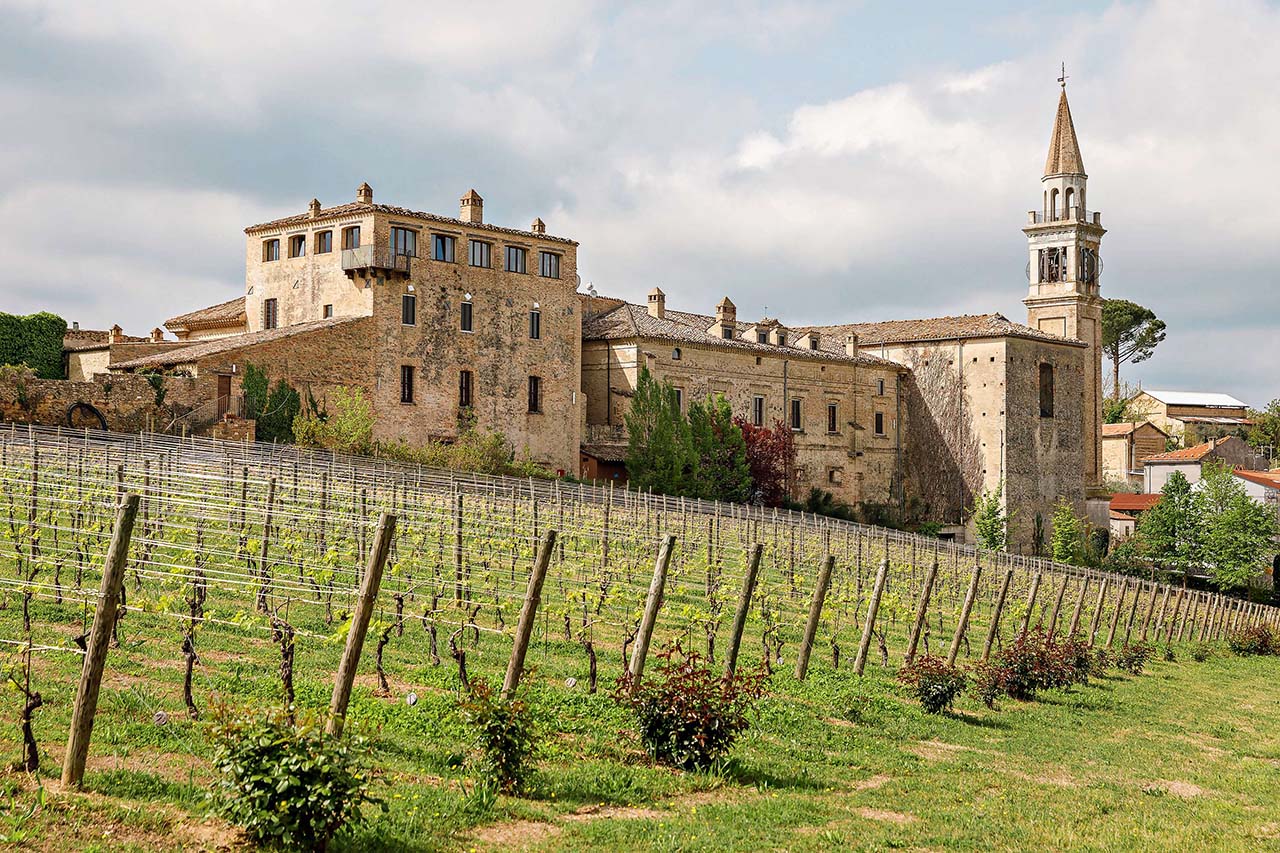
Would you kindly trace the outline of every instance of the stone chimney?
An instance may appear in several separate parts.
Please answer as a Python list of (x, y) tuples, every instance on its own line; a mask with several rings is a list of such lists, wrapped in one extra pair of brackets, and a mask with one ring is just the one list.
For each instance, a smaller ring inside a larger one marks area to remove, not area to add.
[(152, 343), (158, 343), (164, 341), (164, 331), (158, 327), (152, 330), (150, 336)]
[(460, 219), (471, 224), (483, 224), (483, 198), (472, 188), (461, 198)]
[(717, 321), (723, 325), (736, 325), (736, 307), (726, 295), (716, 306), (716, 315)]
[(545, 223), (539, 218), (535, 218), (530, 227), (530, 230), (534, 233), (541, 234), (545, 234), (546, 228)]
[(665, 294), (660, 288), (655, 287), (648, 293), (648, 312), (649, 316), (660, 319), (665, 318)]
[(846, 355), (852, 357), (857, 355), (859, 351), (859, 337), (855, 332), (850, 332), (845, 337), (845, 349)]
[(80, 327), (78, 321), (73, 321), (72, 326), (72, 330), (75, 331), (79, 331)]
[(357, 202), (365, 204), (372, 204), (373, 200), (373, 191), (367, 182), (362, 182), (357, 191)]
[(315, 219), (319, 217), (321, 210), (321, 204), (317, 198), (313, 198), (310, 203), (309, 208), (310, 218)]
[(118, 324), (114, 324), (108, 332), (108, 344), (114, 344), (120, 342), (122, 337), (123, 332), (122, 327)]

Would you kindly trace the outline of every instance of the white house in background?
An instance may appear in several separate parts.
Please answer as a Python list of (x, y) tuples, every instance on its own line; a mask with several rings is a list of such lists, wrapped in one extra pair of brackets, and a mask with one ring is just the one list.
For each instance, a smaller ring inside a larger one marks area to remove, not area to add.
[(1274, 506), (1280, 515), (1280, 469), (1268, 471), (1264, 470), (1250, 470), (1236, 469), (1232, 473), (1243, 482), (1247, 494), (1259, 503)]
[(1213, 439), (1198, 445), (1148, 457), (1144, 463), (1144, 491), (1149, 494), (1159, 493), (1174, 471), (1180, 471), (1192, 485), (1200, 481), (1202, 466), (1210, 460), (1220, 460), (1236, 469), (1247, 470), (1264, 470), (1268, 467), (1266, 458), (1253, 450), (1246, 442), (1235, 436), (1229, 436), (1224, 438)]
[(1197, 392), (1143, 389), (1137, 392), (1128, 402), (1129, 409), (1154, 424), (1170, 436), (1181, 439), (1188, 434), (1205, 437), (1244, 432), (1252, 423), (1248, 417), (1248, 405), (1228, 394), (1213, 392)]

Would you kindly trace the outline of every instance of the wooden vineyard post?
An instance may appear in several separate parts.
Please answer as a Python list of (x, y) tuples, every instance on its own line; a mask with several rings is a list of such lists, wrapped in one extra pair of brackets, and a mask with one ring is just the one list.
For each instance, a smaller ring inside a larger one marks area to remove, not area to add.
[(1113, 645), (1125, 599), (1129, 589), (1130, 582), (1126, 579), (1120, 590), (1120, 593), (1113, 612), (1106, 642), (1106, 646), (1110, 647)]
[(454, 593), (455, 603), (461, 604), (463, 597), (464, 563), (463, 554), (463, 494), (459, 491), (455, 494), (454, 505), (454, 560), (455, 576)]
[(1064, 575), (1056, 596), (1048, 628), (1048, 636), (1052, 638), (1055, 634), (1057, 625), (1069, 578)]
[(954, 666), (959, 651), (960, 645), (964, 638), (972, 608), (976, 599), (981, 573), (981, 563), (976, 563), (953, 637), (948, 656), (948, 664)]
[(357, 599), (343, 653), (337, 673), (325, 732), (334, 737), (342, 735), (347, 708), (363, 645), (378, 592), (383, 571), (396, 526), (396, 516), (384, 512), (380, 517), (373, 548), (370, 552), (359, 595)]
[(989, 659), (990, 653), (998, 630), (1003, 608), (1013, 576), (1013, 570), (1010, 566), (1006, 571), (998, 595), (985, 640), (981, 661), (985, 662)]
[(762, 543), (755, 543), (751, 549), (741, 594), (733, 623), (729, 647), (726, 658), (725, 674), (730, 677), (734, 672), (744, 630), (756, 584), (762, 553)]
[(937, 558), (932, 563), (927, 573), (921, 591), (915, 619), (910, 637), (905, 660), (906, 664), (911, 664), (915, 656), (925, 625), (930, 598), (939, 568)]
[(1138, 605), (1141, 598), (1142, 588), (1140, 581), (1134, 591), (1134, 597), (1131, 603), (1128, 615), (1126, 619), (1126, 628), (1123, 645), (1128, 646), (1130, 641), (1132, 629), (1136, 615)]
[(1102, 610), (1109, 584), (1110, 578), (1104, 576), (1095, 604), (1095, 608), (1091, 619), (1089, 635), (1089, 646), (1095, 644), (1098, 629), (1100, 625)]
[(657, 614), (662, 602), (667, 574), (675, 543), (676, 537), (670, 534), (664, 537), (656, 562), (641, 621), (637, 634), (628, 671), (632, 678), (633, 687), (640, 682), (657, 618)]
[(886, 558), (881, 561), (877, 574), (868, 608), (868, 612), (855, 662), (855, 672), (859, 677), (864, 673), (867, 655), (872, 637), (876, 618), (889, 567), (889, 562)]
[(542, 590), (551, 556), (554, 550), (557, 536), (556, 530), (548, 530), (544, 536), (530, 577), (525, 597), (519, 617), (512, 651), (503, 685), (503, 697), (509, 700), (515, 695), (523, 671), (525, 658), (534, 627)]
[(1019, 630), (1019, 636), (1025, 636), (1029, 630), (1032, 613), (1034, 608), (1042, 578), (1042, 574), (1037, 572), (1033, 579), (1031, 588), (1029, 592), (1026, 608)]
[(1068, 637), (1073, 636), (1078, 632), (1082, 612), (1082, 608), (1087, 596), (1089, 586), (1090, 578), (1086, 575), (1081, 586), (1079, 597), (1074, 607), (1070, 625), (1067, 633)]
[(61, 782), (65, 789), (78, 789), (82, 784), (96, 711), (100, 685), (124, 576), (130, 542), (139, 504), (139, 495), (127, 493), (120, 503), (107, 555), (94, 618), (89, 636), (73, 711)]
[[(1159, 592), (1159, 586), (1153, 583), (1152, 585), (1150, 598), (1142, 626), (1141, 641), (1145, 642), (1148, 636), (1150, 625), (1155, 613), (1155, 605)], [(1168, 588), (1165, 586), (1165, 603), (1167, 603)], [(1163, 617), (1163, 608), (1162, 606), (1161, 617)]]
[[(1167, 610), (1171, 589), (1170, 585), (1162, 584), (1163, 588), (1163, 592), (1161, 598), (1161, 603), (1158, 614), (1155, 619), (1155, 641), (1159, 642), (1166, 620)], [(1149, 625), (1144, 625), (1143, 641), (1145, 641), (1148, 635)]]
[(795, 676), (796, 680), (804, 680), (806, 675), (813, 644), (817, 633), (822, 609), (830, 584), (835, 558), (829, 554), (824, 559), (813, 595), (803, 638), (796, 661)]
[(276, 478), (272, 476), (269, 480), (258, 567), (259, 581), (259, 588), (256, 602), (258, 611), (264, 613), (268, 611), (267, 595), (269, 590), (270, 578), (267, 566), (270, 542), (272, 531), (272, 520), (276, 490)]

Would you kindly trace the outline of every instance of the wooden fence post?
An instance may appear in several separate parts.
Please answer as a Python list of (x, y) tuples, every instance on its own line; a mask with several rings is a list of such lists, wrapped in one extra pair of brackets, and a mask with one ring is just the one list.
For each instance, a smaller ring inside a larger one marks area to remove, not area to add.
[(734, 672), (744, 630), (756, 584), (762, 552), (762, 543), (755, 543), (752, 547), (749, 555), (747, 568), (739, 601), (733, 623), (729, 647), (726, 657), (725, 674), (731, 676)]
[(463, 519), (464, 513), (463, 494), (459, 491), (455, 494), (454, 503), (454, 524), (453, 528), (454, 542), (454, 558), (455, 578), (454, 593), (455, 603), (461, 604), (463, 597), (464, 563), (463, 552)]
[(1054, 603), (1048, 628), (1048, 636), (1053, 637), (1056, 632), (1056, 628), (1060, 613), (1068, 581), (1068, 577), (1064, 575)]
[(74, 706), (61, 782), (65, 789), (78, 789), (82, 783), (95, 716), (102, 675), (112, 630), (114, 626), (131, 537), (140, 501), (137, 494), (125, 494), (120, 503), (107, 555), (95, 614), (87, 644)]
[(1089, 645), (1094, 645), (1101, 618), (1102, 610), (1110, 579), (1104, 576), (1095, 605), (1095, 609), (1091, 619)]
[(984, 644), (984, 648), (981, 660), (985, 663), (988, 659), (998, 630), (1003, 608), (1013, 576), (1013, 570), (1010, 566), (1006, 571), (1002, 582)]
[(396, 516), (384, 512), (380, 517), (373, 548), (370, 552), (361, 587), (352, 616), (344, 650), (336, 676), (326, 728), (327, 734), (337, 737), (342, 734), (347, 709), (363, 645), (378, 592), (383, 571), (396, 526)]
[[(1130, 641), (1132, 629), (1141, 595), (1141, 585), (1140, 581), (1134, 591), (1134, 596), (1126, 622), (1126, 629), (1123, 645), (1128, 646)], [(1153, 599), (1152, 604), (1155, 604)]]
[(818, 630), (821, 612), (830, 583), (835, 557), (829, 554), (824, 559), (813, 595), (803, 638), (796, 661), (795, 676), (796, 680), (804, 680), (806, 675), (813, 644)]
[(260, 548), (258, 571), (260, 583), (256, 602), (258, 611), (264, 613), (268, 611), (268, 595), (270, 580), (267, 564), (271, 537), (273, 513), (277, 482), (274, 476), (269, 479), (262, 536)]
[[(1159, 612), (1155, 619), (1156, 631), (1156, 640), (1158, 641), (1161, 628), (1164, 622), (1167, 610), (1167, 606), (1170, 593), (1170, 587), (1166, 584), (1162, 584), (1163, 590)], [(1147, 640), (1152, 617), (1150, 609), (1144, 623), (1142, 635), (1142, 642)], [(1153, 587), (1153, 604), (1156, 593), (1157, 587)]]
[(666, 535), (663, 540), (656, 562), (642, 618), (636, 638), (628, 671), (632, 677), (634, 685), (640, 683), (657, 618), (657, 614), (662, 602), (667, 574), (676, 539), (675, 535)]
[(1085, 575), (1080, 591), (1079, 597), (1073, 609), (1073, 613), (1068, 631), (1068, 636), (1074, 636), (1078, 631), (1083, 604), (1086, 598), (1090, 581), (1089, 577)]
[(927, 573), (921, 591), (915, 619), (911, 633), (905, 660), (906, 664), (911, 664), (915, 656), (927, 617), (927, 613), (932, 590), (938, 571), (938, 562), (935, 558)]
[(1019, 636), (1025, 636), (1029, 629), (1030, 625), (1030, 621), (1038, 593), (1042, 578), (1042, 574), (1037, 572), (1033, 579), (1031, 588), (1028, 595), (1026, 610), (1020, 625), (1019, 632)]
[(881, 561), (874, 584), (871, 598), (868, 607), (868, 612), (855, 663), (855, 673), (860, 676), (864, 673), (867, 655), (874, 629), (875, 622), (889, 567), (889, 560), (886, 558)]
[(1106, 647), (1112, 647), (1117, 630), (1120, 616), (1129, 587), (1130, 582), (1127, 578), (1121, 587), (1118, 599), (1115, 606), (1110, 624), (1106, 642)]
[(948, 664), (954, 666), (959, 651), (960, 645), (964, 638), (972, 608), (976, 598), (982, 569), (980, 563), (975, 563), (971, 579), (957, 624), (948, 655)]
[(525, 658), (536, 620), (536, 615), (544, 582), (551, 557), (555, 547), (557, 532), (549, 529), (544, 536), (530, 576), (525, 598), (519, 615), (512, 652), (503, 685), (503, 697), (509, 700), (515, 695), (523, 671)]

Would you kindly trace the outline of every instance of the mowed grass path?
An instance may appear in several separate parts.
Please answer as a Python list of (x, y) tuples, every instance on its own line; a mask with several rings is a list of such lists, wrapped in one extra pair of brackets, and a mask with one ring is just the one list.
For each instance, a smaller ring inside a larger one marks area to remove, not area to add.
[[(1004, 702), (996, 712), (962, 699), (953, 715), (928, 717), (904, 698), (878, 666), (862, 681), (823, 665), (802, 685), (780, 672), (755, 724), (720, 774), (680, 774), (650, 765), (609, 697), (566, 690), (549, 671), (533, 694), (557, 734), (550, 734), (535, 790), (529, 798), (477, 797), (459, 765), (467, 736), (453, 718), (445, 667), (422, 670), (443, 682), (425, 695), (428, 713), (359, 689), (351, 718), (378, 742), (383, 773), (377, 790), (389, 807), (335, 846), (340, 849), (475, 850), (1222, 850), (1280, 849), (1280, 659), (1239, 659), (1220, 652), (1208, 661), (1154, 662), (1143, 677), (1111, 676), (1082, 688), (1048, 693), (1033, 703)], [(236, 845), (234, 833), (210, 815), (200, 796), (210, 780), (202, 727), (181, 720), (163, 737), (149, 738), (146, 723), (123, 722), (147, 709), (131, 708), (128, 691), (106, 695), (104, 737), (96, 743), (86, 795), (49, 794), (45, 807), (21, 826), (26, 848), (46, 850), (221, 849)], [(0, 824), (2, 834), (33, 796), (26, 777), (10, 774), (7, 788), (17, 792)], [(16, 758), (18, 744), (11, 700), (4, 701), (3, 750)], [(55, 773), (62, 746), (45, 742), (47, 766)], [(52, 736), (60, 727), (37, 716), (37, 732)], [(323, 682), (299, 692), (323, 695)]]

